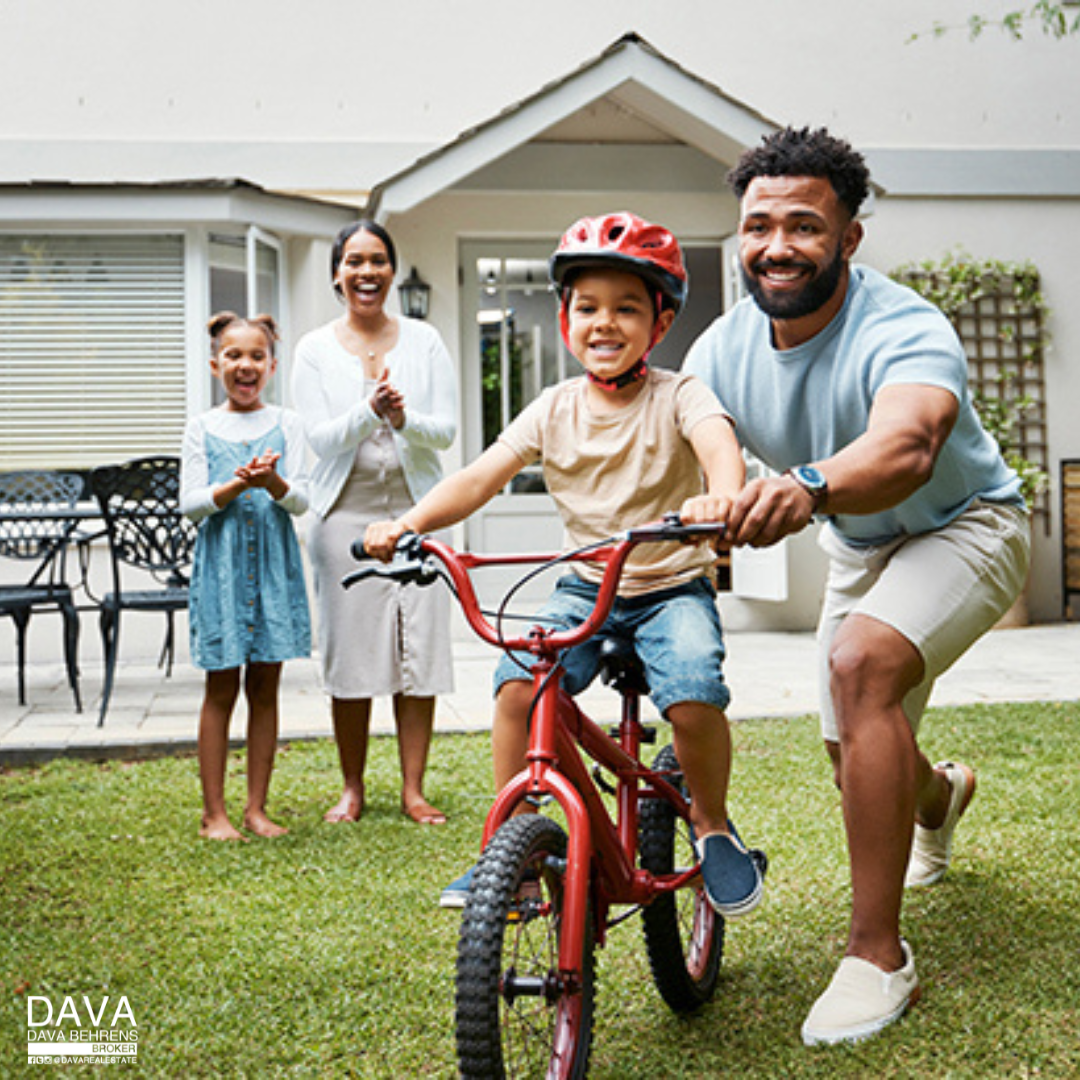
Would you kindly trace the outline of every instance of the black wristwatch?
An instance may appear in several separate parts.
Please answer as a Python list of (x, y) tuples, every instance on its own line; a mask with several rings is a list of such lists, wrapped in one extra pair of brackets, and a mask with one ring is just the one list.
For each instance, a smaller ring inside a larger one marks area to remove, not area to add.
[(809, 465), (797, 465), (788, 470), (787, 474), (806, 491), (810, 494), (814, 501), (813, 506), (815, 513), (828, 494), (828, 486), (826, 478), (818, 469)]

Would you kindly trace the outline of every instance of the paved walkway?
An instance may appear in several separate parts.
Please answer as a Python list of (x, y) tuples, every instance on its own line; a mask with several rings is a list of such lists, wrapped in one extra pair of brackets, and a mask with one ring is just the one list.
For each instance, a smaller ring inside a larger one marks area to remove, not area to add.
[[(28, 672), (28, 707), (17, 706), (14, 648), (0, 640), (0, 764), (19, 765), (63, 755), (93, 757), (133, 757), (194, 750), (204, 676), (185, 661), (178, 663), (170, 679), (157, 669), (154, 655), (123, 659), (105, 727), (96, 727), (101, 664), (95, 655), (82, 656), (84, 713), (76, 714), (61, 663), (34, 662)], [(948, 705), (996, 701), (1074, 700), (1080, 697), (1080, 622), (993, 631), (985, 637), (940, 681), (931, 704)], [(728, 635), (727, 677), (733, 691), (732, 719), (800, 715), (817, 711), (814, 640), (811, 634), (733, 632)], [(486, 729), (490, 722), (490, 684), (493, 650), (475, 641), (456, 641), (456, 692), (439, 699), (435, 730), (449, 732)], [(315, 660), (286, 663), (282, 689), (281, 736), (284, 741), (332, 736), (327, 704), (320, 688)], [(586, 710), (600, 720), (617, 718), (617, 698), (599, 683), (582, 695)], [(140, 636), (128, 635), (124, 650), (136, 653), (158, 647), (158, 626), (146, 617)], [(373, 729), (380, 733), (394, 730), (388, 702), (376, 702)], [(239, 709), (231, 733), (242, 741), (244, 718)]]

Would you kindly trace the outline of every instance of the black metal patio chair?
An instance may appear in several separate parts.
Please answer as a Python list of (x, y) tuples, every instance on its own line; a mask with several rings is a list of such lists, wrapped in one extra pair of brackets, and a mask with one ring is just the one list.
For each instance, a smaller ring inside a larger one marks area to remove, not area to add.
[(84, 478), (76, 473), (41, 470), (24, 470), (0, 473), (0, 556), (33, 563), (32, 571), (25, 582), (18, 584), (0, 584), (0, 615), (11, 616), (16, 626), (19, 705), (26, 705), (26, 647), (28, 626), (32, 615), (40, 611), (59, 611), (63, 617), (65, 665), (77, 712), (82, 710), (77, 656), (79, 632), (79, 619), (71, 588), (65, 577), (67, 543), (78, 522), (73, 513), (84, 488)]
[[(118, 651), (122, 612), (163, 612), (167, 618), (166, 634), (159, 663), (171, 675), (175, 649), (175, 613), (188, 607), (189, 570), (193, 557), (196, 529), (179, 511), (180, 458), (159, 456), (132, 460), (119, 465), (98, 467), (90, 473), (90, 486), (104, 517), (112, 572), (112, 589), (100, 600), (100, 617), (105, 669), (98, 726), (103, 726), (113, 689)], [(150, 576), (135, 587), (125, 587), (122, 578), (122, 566)]]

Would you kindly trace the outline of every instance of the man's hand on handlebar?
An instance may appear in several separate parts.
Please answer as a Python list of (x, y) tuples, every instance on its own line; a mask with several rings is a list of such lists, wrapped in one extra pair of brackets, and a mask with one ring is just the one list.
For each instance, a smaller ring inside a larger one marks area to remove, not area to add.
[(404, 534), (414, 531), (406, 522), (399, 520), (375, 522), (369, 525), (365, 531), (363, 543), (367, 554), (384, 562), (390, 562), (394, 554), (397, 543)]

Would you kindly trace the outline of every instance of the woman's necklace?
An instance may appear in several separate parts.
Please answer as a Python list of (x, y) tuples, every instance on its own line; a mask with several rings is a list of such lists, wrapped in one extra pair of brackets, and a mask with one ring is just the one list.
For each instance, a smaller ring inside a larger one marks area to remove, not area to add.
[(365, 334), (346, 320), (341, 323), (345, 332), (346, 344), (359, 360), (366, 378), (377, 379), (382, 373), (382, 357), (380, 353), (380, 345), (386, 334), (386, 330), (390, 323), (385, 324), (373, 333)]

